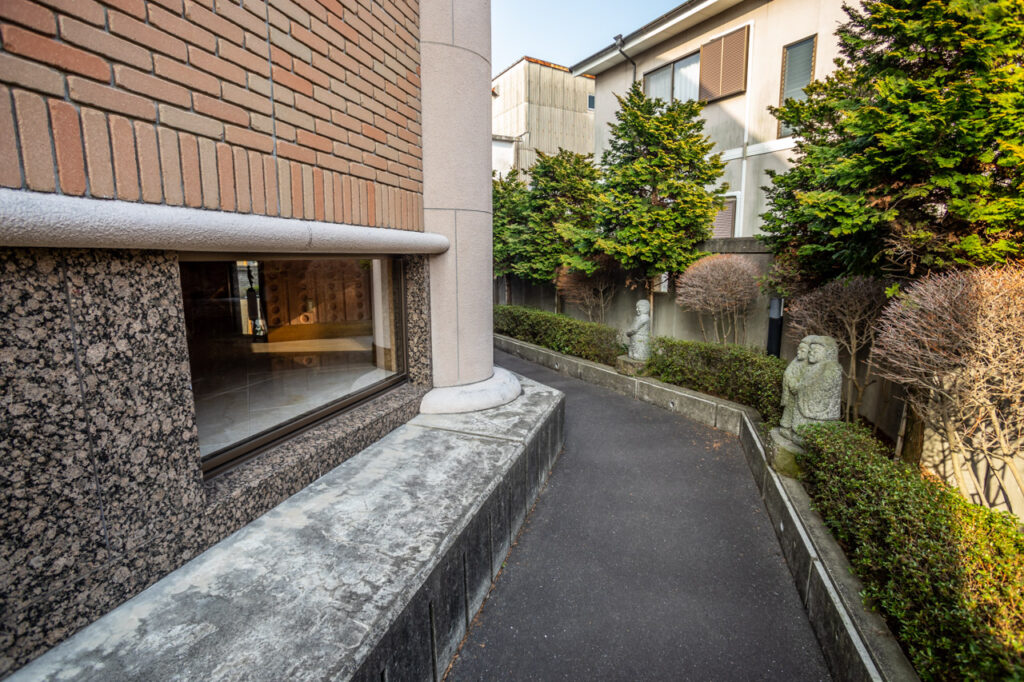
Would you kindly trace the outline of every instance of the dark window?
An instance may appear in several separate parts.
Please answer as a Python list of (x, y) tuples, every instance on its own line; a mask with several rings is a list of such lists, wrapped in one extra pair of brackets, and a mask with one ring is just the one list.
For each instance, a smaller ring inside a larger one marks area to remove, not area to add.
[(588, 95), (588, 110), (594, 110), (595, 106), (595, 95)]
[(181, 262), (181, 280), (200, 450), (205, 473), (217, 473), (290, 433), (306, 427), (402, 379), (405, 373), (404, 322), (400, 293), (401, 285), (400, 261), (385, 258), (334, 258), (303, 260), (256, 260)]
[(735, 197), (726, 197), (723, 208), (719, 211), (714, 220), (712, 238), (730, 238), (735, 236), (736, 211), (737, 201)]
[(700, 52), (700, 100), (711, 101), (744, 92), (746, 84), (747, 49), (748, 41), (748, 27), (744, 27), (704, 44)]
[[(805, 88), (812, 81), (815, 63), (816, 41), (816, 35), (783, 48), (783, 53), (780, 96), (780, 105), (788, 99), (802, 100), (806, 97)], [(792, 134), (792, 130), (779, 122), (779, 136), (784, 137)]]

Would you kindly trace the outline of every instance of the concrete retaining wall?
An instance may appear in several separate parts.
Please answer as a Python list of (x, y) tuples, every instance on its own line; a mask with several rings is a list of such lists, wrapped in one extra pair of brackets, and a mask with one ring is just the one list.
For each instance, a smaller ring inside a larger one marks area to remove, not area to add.
[(814, 509), (799, 481), (778, 475), (769, 465), (758, 413), (751, 408), (652, 379), (630, 377), (619, 374), (611, 367), (583, 360), (503, 336), (495, 335), (496, 348), (571, 376), (653, 404), (738, 436), (790, 570), (833, 677), (842, 681), (917, 681), (917, 675), (881, 617), (865, 608), (860, 597), (863, 585), (853, 574), (849, 562)]

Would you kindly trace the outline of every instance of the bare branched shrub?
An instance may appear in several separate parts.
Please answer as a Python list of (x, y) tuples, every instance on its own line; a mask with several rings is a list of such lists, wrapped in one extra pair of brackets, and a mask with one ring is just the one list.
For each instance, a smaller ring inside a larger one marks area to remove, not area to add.
[(709, 341), (703, 315), (711, 315), (715, 342), (728, 343), (731, 334), (733, 342), (740, 343), (740, 330), (742, 325), (742, 338), (746, 340), (746, 310), (758, 294), (757, 278), (760, 274), (755, 264), (747, 258), (732, 254), (717, 254), (702, 258), (689, 266), (685, 272), (678, 276), (676, 283), (676, 301), (682, 308), (696, 312), (704, 340)]
[(579, 306), (589, 321), (603, 324), (616, 290), (616, 274), (618, 270), (611, 259), (605, 257), (596, 271), (589, 275), (583, 272), (562, 267), (558, 271), (555, 281), (556, 291), (565, 301)]
[[(808, 335), (825, 335), (833, 337), (848, 358), (848, 365), (844, 370), (846, 392), (845, 421), (858, 421), (865, 391), (872, 380), (872, 360), (870, 352), (874, 341), (876, 321), (887, 301), (883, 284), (876, 278), (857, 276), (842, 280), (834, 280), (795, 299), (787, 305), (788, 332), (796, 341)], [(857, 364), (865, 360), (866, 370), (862, 380), (858, 375)]]
[[(906, 294), (888, 306), (880, 318), (876, 343), (880, 375), (906, 386), (908, 400), (918, 416), (945, 440), (957, 485), (966, 497), (970, 493), (964, 479), (964, 463), (986, 462), (1009, 506), (1009, 486), (1014, 484), (1024, 493), (1020, 467), (1024, 443), (1024, 277), (1024, 267), (1018, 266), (998, 270), (984, 269), (928, 277), (911, 287)], [(965, 468), (977, 493), (984, 499), (986, 495), (971, 466)]]

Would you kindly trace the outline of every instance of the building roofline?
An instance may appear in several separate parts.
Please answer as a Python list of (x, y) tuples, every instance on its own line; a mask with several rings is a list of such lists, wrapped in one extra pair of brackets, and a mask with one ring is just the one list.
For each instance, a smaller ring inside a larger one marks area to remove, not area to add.
[[(687, 1), (622, 38), (623, 50), (631, 56), (635, 55), (739, 3), (744, 0), (687, 0)], [(574, 75), (597, 75), (625, 61), (615, 42), (569, 68)]]
[(589, 78), (593, 78), (593, 76), (586, 74), (572, 74), (572, 70), (568, 67), (539, 59), (528, 56), (523, 56), (518, 59), (492, 78), (492, 82), (510, 70), (521, 62), (525, 61), (568, 73), (578, 76), (582, 75)]

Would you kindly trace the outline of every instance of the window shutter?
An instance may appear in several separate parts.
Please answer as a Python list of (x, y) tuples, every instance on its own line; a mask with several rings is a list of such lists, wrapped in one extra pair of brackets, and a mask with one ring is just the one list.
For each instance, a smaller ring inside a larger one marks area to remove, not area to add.
[(749, 27), (745, 26), (701, 46), (700, 61), (700, 99), (710, 101), (745, 91), (748, 35)]
[(735, 228), (736, 208), (737, 202), (735, 197), (726, 197), (724, 207), (719, 211), (714, 220), (713, 227), (712, 238), (730, 238), (734, 236), (735, 232)]
[(739, 30), (725, 36), (721, 39), (723, 44), (722, 55), (722, 69), (720, 98), (745, 91), (747, 58), (747, 39), (748, 27), (745, 26)]
[(722, 41), (718, 39), (702, 46), (700, 53), (700, 99), (706, 101), (718, 98), (721, 86), (721, 73)]

